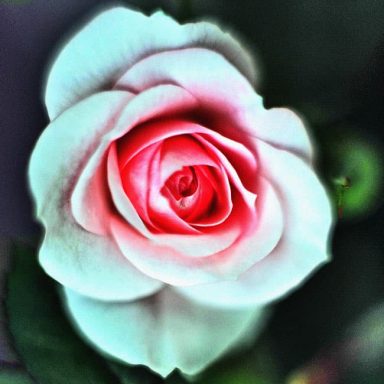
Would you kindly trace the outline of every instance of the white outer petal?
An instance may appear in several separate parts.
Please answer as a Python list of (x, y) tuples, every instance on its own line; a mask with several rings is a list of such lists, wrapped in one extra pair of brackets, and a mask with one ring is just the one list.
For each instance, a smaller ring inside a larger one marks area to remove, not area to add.
[(31, 157), (29, 169), (29, 177), (31, 189), (36, 201), (37, 215), (46, 228), (46, 234), (39, 255), (40, 262), (47, 273), (61, 283), (86, 295), (103, 299), (125, 300), (145, 296), (158, 290), (163, 285), (158, 281), (150, 278), (139, 271), (123, 256), (110, 237), (96, 235), (86, 231), (73, 219), (69, 205), (69, 198), (82, 166), (97, 145), (105, 130), (111, 129), (110, 120), (118, 115), (126, 102), (126, 93), (113, 91), (94, 95), (69, 109), (47, 127), (39, 139)]
[(199, 100), (204, 108), (210, 108), (218, 116), (222, 116), (217, 128), (220, 133), (224, 132), (229, 137), (240, 134), (239, 141), (244, 141), (246, 135), (260, 139), (278, 148), (284, 148), (302, 157), (310, 163), (313, 158), (313, 150), (308, 133), (300, 117), (289, 109), (283, 108), (274, 108), (267, 110), (263, 107), (261, 98), (255, 92), (246, 78), (221, 55), (210, 50), (199, 48), (191, 48), (178, 51), (162, 52), (143, 59), (130, 68), (118, 81), (117, 87), (134, 91), (142, 91), (156, 85), (169, 82), (179, 85), (187, 90)]
[(314, 153), (309, 134), (301, 118), (295, 113), (289, 109), (285, 108), (272, 108), (267, 110), (263, 109), (254, 110), (248, 108), (239, 116), (245, 125), (249, 127), (249, 134), (258, 139), (262, 140), (274, 146), (291, 152), (304, 159), (309, 163), (313, 163)]
[(193, 375), (198, 373), (240, 341), (245, 342), (244, 337), (249, 337), (250, 328), (255, 333), (263, 322), (263, 308), (255, 307), (238, 310), (216, 309), (194, 303), (181, 297), (167, 287), (155, 295), (144, 299), (131, 302), (107, 303), (87, 298), (67, 289), (65, 291), (69, 311), (75, 322), (82, 332), (100, 351), (131, 364), (144, 364), (164, 377), (177, 368), (186, 374)]
[(207, 22), (203, 22), (181, 25), (168, 16), (160, 12), (148, 17), (141, 13), (126, 8), (118, 7), (103, 12), (91, 21), (63, 46), (53, 64), (47, 80), (45, 101), (50, 118), (54, 118), (67, 108), (87, 96), (98, 91), (111, 88), (118, 77), (137, 61), (159, 51), (179, 49), (197, 46), (216, 50), (232, 61), (252, 82), (255, 76), (254, 67), (251, 57), (237, 41), (214, 25)]

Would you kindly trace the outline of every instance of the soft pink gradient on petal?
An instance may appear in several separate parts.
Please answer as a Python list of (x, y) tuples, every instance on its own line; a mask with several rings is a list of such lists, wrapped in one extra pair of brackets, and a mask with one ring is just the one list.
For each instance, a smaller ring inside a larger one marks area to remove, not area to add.
[[(134, 97), (130, 92), (111, 91), (112, 94), (125, 95), (121, 107), (121, 114), (119, 118), (115, 116), (105, 123), (101, 120), (97, 111), (88, 111), (94, 115), (94, 126), (90, 128), (88, 134), (93, 141), (92, 152), (89, 158), (85, 158), (85, 163), (76, 183), (71, 198), (71, 206), (75, 219), (83, 228), (97, 234), (106, 234), (109, 226), (107, 218), (111, 215), (111, 205), (107, 190), (108, 184), (105, 177), (106, 161), (106, 154), (110, 145), (118, 138), (128, 132), (137, 125), (151, 118), (171, 115), (176, 111), (189, 111), (197, 107), (196, 100), (189, 94), (181, 89), (171, 85), (167, 85), (154, 88)], [(115, 202), (121, 211), (121, 199), (120, 204)]]
[(149, 207), (150, 191), (154, 187), (152, 183), (153, 181), (151, 177), (151, 169), (159, 157), (162, 144), (161, 142), (147, 147), (131, 159), (120, 172), (122, 185), (128, 199), (129, 199), (138, 214), (150, 229), (156, 231), (162, 231), (152, 219)]
[(216, 119), (234, 121), (232, 128), (224, 124), (217, 129), (227, 137), (236, 139), (240, 142), (244, 142), (244, 136), (242, 132), (249, 133), (249, 127), (236, 123), (236, 119), (243, 116), (244, 110), (252, 110), (256, 113), (258, 109), (263, 109), (261, 97), (257, 95), (245, 77), (221, 55), (215, 52), (200, 48), (192, 48), (182, 50), (159, 53), (148, 57), (138, 62), (121, 77), (116, 84), (116, 89), (125, 89), (135, 92), (141, 92), (159, 84), (170, 83), (177, 85), (187, 90), (197, 98), (205, 111)]
[[(155, 120), (141, 125), (124, 137), (119, 140), (119, 163), (121, 168), (135, 155), (141, 151), (145, 147), (157, 142), (161, 142), (171, 137), (179, 135), (197, 135), (200, 140), (205, 139), (210, 142), (222, 152), (236, 168), (241, 178), (244, 176), (244, 180), (257, 172), (257, 162), (254, 154), (241, 142), (232, 140), (200, 124), (190, 120), (183, 119), (179, 118), (161, 119)], [(242, 165), (237, 167), (235, 165)]]
[[(125, 256), (139, 269), (151, 276), (172, 285), (181, 286), (187, 286), (223, 280), (232, 280), (237, 278), (259, 260), (267, 256), (278, 243), (282, 234), (283, 226), (282, 211), (277, 196), (271, 187), (266, 182), (262, 181), (260, 187), (260, 198), (256, 202), (257, 216), (247, 215), (248, 209), (240, 210), (242, 199), (238, 203), (238, 208), (230, 218), (221, 226), (221, 230), (209, 234), (192, 236), (188, 237), (177, 235), (160, 235), (153, 240), (158, 242), (151, 247), (146, 240), (129, 229), (124, 222), (116, 218), (112, 222), (111, 230), (117, 243)], [(220, 248), (231, 233), (236, 235), (226, 248)], [(208, 252), (213, 248), (219, 248), (213, 255)], [(201, 252), (205, 252), (205, 257), (198, 256)], [(177, 242), (181, 249), (177, 251)]]
[(169, 138), (163, 141), (161, 156), (160, 182), (163, 183), (175, 172), (184, 167), (197, 165), (216, 166), (216, 162), (211, 157), (204, 149), (204, 148), (192, 135), (178, 135)]
[(194, 168), (200, 182), (200, 186), (197, 190), (197, 200), (195, 208), (189, 215), (187, 219), (193, 226), (202, 227), (211, 227), (216, 226), (222, 223), (228, 218), (232, 211), (233, 205), (231, 193), (231, 187), (224, 168), (222, 166), (220, 170), (214, 167), (200, 166)]
[[(108, 220), (106, 220), (113, 210), (106, 181), (107, 178), (106, 155), (96, 150), (89, 159), (85, 159), (86, 163), (79, 175), (76, 175), (77, 179), (71, 195), (71, 205), (72, 213), (76, 221), (85, 229), (93, 233), (101, 235), (106, 235), (108, 231)], [(115, 116), (107, 115), (108, 120), (103, 121), (97, 113), (98, 121), (88, 132), (89, 136), (94, 142), (88, 151), (95, 150), (101, 143), (104, 135), (114, 128), (114, 122)], [(120, 106), (120, 112), (132, 98), (134, 96), (128, 92), (122, 98), (122, 102)]]
[(95, 234), (102, 235), (107, 235), (109, 231), (107, 216), (110, 216), (114, 209), (106, 182), (107, 177), (106, 162), (105, 155), (98, 160), (100, 164), (93, 164), (95, 161), (90, 161), (80, 175), (71, 196), (71, 208), (72, 214), (77, 223), (81, 225), (86, 230)]
[(235, 170), (245, 188), (250, 191), (255, 193), (257, 189), (257, 171), (258, 167), (257, 162), (257, 156), (253, 153), (242, 143), (227, 138), (211, 130), (207, 129), (205, 132), (201, 132), (198, 136), (199, 140), (205, 139), (214, 147), (222, 153)]
[(220, 282), (204, 286), (197, 286), (179, 290), (190, 298), (210, 305), (234, 307), (264, 304), (281, 296), (296, 287), (311, 273), (328, 260), (328, 238), (331, 226), (332, 217), (330, 204), (324, 189), (311, 168), (304, 161), (287, 151), (277, 149), (259, 140), (257, 144), (259, 151), (264, 175), (277, 193), (282, 205), (284, 214), (284, 230), (281, 240), (268, 256), (256, 263), (235, 282)]
[[(120, 89), (141, 91), (160, 83), (170, 81), (183, 87), (193, 94), (210, 112), (215, 123), (210, 127), (223, 133), (227, 136), (236, 138), (242, 132), (265, 141), (277, 147), (285, 148), (301, 156), (309, 161), (313, 159), (313, 151), (308, 134), (300, 118), (293, 112), (285, 108), (275, 108), (267, 110), (262, 106), (260, 98), (249, 85), (247, 81), (227, 62), (216, 53), (199, 48), (191, 48), (182, 51), (159, 53), (141, 61), (127, 71), (125, 75), (118, 81)], [(214, 75), (209, 68), (215, 68)]]
[[(255, 201), (257, 196), (258, 195), (250, 191), (245, 188), (236, 170), (233, 166), (223, 154), (214, 146), (208, 142), (204, 141), (204, 143), (211, 153), (216, 156), (225, 169), (228, 175), (229, 180), (230, 180), (232, 185), (238, 190), (242, 197), (245, 203), (251, 211), (254, 209)], [(251, 176), (256, 180), (257, 178), (257, 172)]]
[[(46, 272), (62, 284), (86, 295), (105, 300), (129, 300), (148, 295), (158, 290), (163, 284), (143, 274), (127, 261), (110, 237), (97, 235), (86, 231), (75, 219), (72, 214), (73, 207), (70, 202), (71, 191), (91, 153), (99, 146), (100, 137), (113, 127), (113, 122), (125, 106), (129, 97), (125, 92), (107, 92), (93, 95), (62, 114), (46, 128), (40, 138), (32, 155), (29, 168), (29, 173), (31, 189), (36, 201), (37, 215), (44, 225), (46, 230), (45, 238), (39, 253), (39, 261)], [(89, 220), (90, 225), (96, 223)], [(90, 220), (97, 216), (91, 215)]]
[(241, 117), (244, 125), (249, 127), (249, 134), (255, 139), (263, 140), (271, 145), (291, 152), (302, 158), (310, 163), (313, 161), (314, 153), (308, 132), (299, 116), (292, 111), (286, 108), (274, 108), (266, 110), (261, 109), (255, 110), (245, 109)]
[[(142, 196), (138, 196), (135, 206), (131, 200), (135, 201), (135, 197), (130, 199), (128, 194), (124, 189), (118, 164), (116, 144), (114, 141), (111, 145), (108, 151), (108, 172), (107, 176), (109, 189), (115, 206), (118, 211), (127, 222), (144, 236), (149, 236), (149, 231), (145, 223), (145, 222), (149, 222), (149, 218), (145, 215), (147, 209), (143, 208), (141, 213), (139, 203), (145, 203), (146, 199), (145, 194)], [(133, 189), (130, 189), (130, 194), (134, 194)], [(108, 225), (109, 221), (107, 221)]]

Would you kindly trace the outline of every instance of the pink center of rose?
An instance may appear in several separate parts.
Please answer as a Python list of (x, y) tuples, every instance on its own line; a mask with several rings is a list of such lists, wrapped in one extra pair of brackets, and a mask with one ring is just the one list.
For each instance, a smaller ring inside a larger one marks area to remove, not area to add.
[(170, 176), (166, 182), (164, 187), (168, 190), (177, 201), (181, 200), (185, 197), (193, 195), (195, 193), (198, 186), (198, 182), (195, 171), (194, 172), (194, 167), (189, 166), (187, 167), (183, 167), (181, 170), (174, 173)]
[(191, 223), (198, 224), (198, 221), (209, 216), (215, 206), (216, 199), (215, 194), (219, 191), (215, 191), (209, 178), (214, 176), (207, 166), (198, 165), (196, 166), (185, 166), (172, 174), (166, 181), (161, 189), (161, 193), (168, 201), (174, 212), (181, 218)]
[[(240, 211), (248, 210), (247, 205), (254, 213), (255, 194), (247, 191), (232, 164), (228, 161), (226, 154), (232, 158), (238, 160), (246, 150), (242, 147), (233, 155), (236, 143), (224, 144), (218, 143), (219, 135), (214, 138), (209, 137), (207, 129), (189, 121), (162, 120), (157, 122), (150, 122), (139, 126), (117, 141), (118, 162), (123, 189), (138, 214), (149, 230), (155, 233), (173, 233), (198, 234), (221, 226), (232, 216), (240, 217)], [(236, 213), (232, 212), (236, 201)], [(220, 147), (224, 149), (225, 153), (221, 152)]]

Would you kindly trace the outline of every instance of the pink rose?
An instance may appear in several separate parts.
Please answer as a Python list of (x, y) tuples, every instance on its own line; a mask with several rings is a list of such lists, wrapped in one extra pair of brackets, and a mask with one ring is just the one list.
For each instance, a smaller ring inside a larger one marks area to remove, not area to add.
[(47, 231), (38, 256), (45, 271), (64, 286), (69, 310), (86, 337), (101, 350), (128, 363), (144, 364), (165, 377), (176, 367), (189, 374), (197, 373), (237, 342), (245, 338), (262, 316), (263, 305), (287, 293), (327, 259), (327, 239), (331, 223), (330, 205), (323, 188), (312, 168), (312, 148), (306, 131), (300, 119), (288, 109), (280, 108), (266, 110), (252, 86), (255, 71), (250, 56), (238, 42), (214, 25), (206, 22), (181, 25), (159, 11), (150, 17), (124, 8), (114, 8), (99, 15), (63, 46), (52, 66), (47, 82), (45, 100), (51, 122), (42, 134), (32, 155), (29, 172), (31, 188), (36, 201), (37, 215)]

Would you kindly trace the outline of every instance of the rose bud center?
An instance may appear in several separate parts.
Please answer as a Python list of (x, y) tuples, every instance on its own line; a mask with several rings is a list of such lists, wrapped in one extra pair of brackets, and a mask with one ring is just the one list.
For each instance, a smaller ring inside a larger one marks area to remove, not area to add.
[[(181, 132), (180, 125), (186, 131), (192, 127), (197, 131), (203, 128), (188, 122), (159, 121), (161, 122), (152, 122), (140, 127), (128, 135), (119, 140), (117, 147), (117, 153), (121, 179), (124, 192), (149, 230), (155, 233), (174, 233), (195, 234), (202, 233), (224, 223), (232, 213), (233, 201), (238, 196), (237, 187), (232, 185), (233, 181), (224, 165), (217, 150), (213, 150), (209, 139), (201, 134), (192, 132), (192, 134)], [(174, 135), (166, 137), (165, 132), (171, 128), (176, 131)], [(152, 140), (148, 142), (149, 133)], [(147, 145), (143, 145), (147, 139)]]
[(198, 186), (198, 181), (196, 177), (196, 174), (193, 167), (183, 167), (182, 170), (176, 172), (171, 175), (166, 182), (165, 186), (172, 195), (178, 201), (185, 197), (190, 196), (194, 194)]

